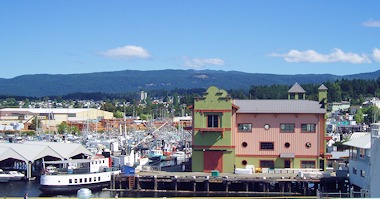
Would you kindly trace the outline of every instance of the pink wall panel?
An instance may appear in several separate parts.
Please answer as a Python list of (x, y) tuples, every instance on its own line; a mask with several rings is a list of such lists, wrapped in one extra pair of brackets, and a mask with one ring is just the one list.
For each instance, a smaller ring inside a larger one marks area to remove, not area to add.
[[(318, 142), (320, 134), (319, 123), (319, 117), (315, 114), (237, 114), (236, 120), (234, 126), (234, 140), (236, 148), (236, 155), (278, 155), (281, 153), (293, 153), (296, 155), (319, 155), (319, 149)], [(295, 133), (280, 133), (280, 123), (295, 123)], [(311, 123), (316, 124), (316, 133), (301, 133), (301, 124), (306, 124)], [(252, 123), (252, 133), (240, 132), (237, 131), (237, 123)], [(260, 142), (274, 142), (274, 150), (268, 151), (260, 150)], [(264, 129), (264, 124), (269, 124), (271, 129), (267, 130)], [(305, 145), (306, 141), (311, 143), (311, 148), (306, 148)], [(284, 146), (286, 142), (290, 143), (289, 149)], [(247, 142), (247, 147), (242, 147), (242, 142)]]

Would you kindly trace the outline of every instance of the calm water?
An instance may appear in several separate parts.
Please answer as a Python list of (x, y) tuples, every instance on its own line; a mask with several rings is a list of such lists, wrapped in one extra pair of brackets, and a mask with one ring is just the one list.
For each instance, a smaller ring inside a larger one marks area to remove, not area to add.
[[(26, 192), (31, 197), (66, 197), (77, 198), (76, 193), (61, 195), (43, 195), (39, 188), (39, 178), (33, 181), (12, 181), (5, 183), (0, 183), (0, 198), (11, 197), (23, 197)], [(208, 198), (221, 197), (226, 197), (226, 195), (222, 194), (199, 195), (195, 195), (187, 193), (181, 194), (177, 193), (177, 194), (161, 192), (160, 193), (146, 192), (123, 192), (119, 193), (119, 197), (129, 197), (133, 198), (152, 197), (162, 198), (163, 197), (204, 197)], [(96, 192), (92, 192), (91, 198), (115, 198), (115, 193), (108, 191), (98, 191)], [(229, 197), (238, 196), (236, 195), (230, 194)], [(249, 197), (245, 196), (247, 198), (256, 198), (254, 197)], [(241, 197), (245, 197), (242, 195), (238, 194)], [(298, 197), (293, 198), (302, 198), (302, 196)]]
[[(37, 178), (36, 180), (32, 181), (10, 181), (6, 183), (0, 183), (0, 197), (22, 197), (26, 192), (31, 197), (38, 197), (47, 196), (42, 194), (42, 193), (39, 189), (39, 179)], [(114, 194), (108, 191), (100, 191), (98, 192), (94, 192), (92, 193), (92, 197), (97, 198), (110, 198), (114, 197)], [(58, 196), (67, 197), (75, 197), (76, 199), (76, 193), (74, 193), (70, 195), (60, 195)]]

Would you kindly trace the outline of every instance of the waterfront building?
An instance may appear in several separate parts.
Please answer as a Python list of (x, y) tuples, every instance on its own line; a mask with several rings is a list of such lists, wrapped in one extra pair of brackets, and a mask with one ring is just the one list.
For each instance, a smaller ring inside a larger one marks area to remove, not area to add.
[(306, 100), (304, 89), (297, 82), (288, 90), (288, 99), (278, 100), (233, 100), (226, 91), (213, 86), (207, 89), (203, 96), (195, 99), (193, 108), (193, 141), (192, 170), (209, 172), (215, 170), (222, 172), (234, 172), (234, 168), (245, 168), (252, 165), (256, 168), (274, 169), (279, 168), (318, 168), (325, 170), (326, 159), (332, 155), (326, 153), (326, 142), (330, 137), (326, 136), (325, 127), (325, 105), (327, 101), (327, 88), (323, 85), (319, 87), (319, 101)]
[(21, 143), (0, 143), (0, 168), (7, 168), (13, 170), (18, 170), (26, 172), (26, 176), (29, 180), (32, 176), (32, 171), (36, 172), (37, 168), (41, 166), (43, 160), (59, 160), (76, 159), (80, 159), (86, 156), (91, 156), (95, 155), (85, 148), (82, 144), (74, 143), (41, 142), (34, 141), (30, 142), (28, 141)]
[(57, 126), (63, 122), (72, 123), (78, 123), (87, 124), (91, 122), (98, 121), (105, 119), (113, 119), (113, 113), (111, 112), (90, 108), (5, 108), (0, 110), (0, 125), (6, 126), (10, 126), (11, 124), (20, 123), (25, 127), (21, 130), (28, 130), (28, 128), (34, 119), (38, 119), (41, 124), (40, 128), (44, 131), (50, 130), (52, 131), (56, 131)]
[(370, 160), (371, 138), (371, 133), (367, 132), (354, 132), (351, 136), (349, 141), (343, 143), (344, 145), (349, 146), (349, 176), (350, 182), (355, 188), (355, 190), (368, 189), (369, 176), (370, 168)]

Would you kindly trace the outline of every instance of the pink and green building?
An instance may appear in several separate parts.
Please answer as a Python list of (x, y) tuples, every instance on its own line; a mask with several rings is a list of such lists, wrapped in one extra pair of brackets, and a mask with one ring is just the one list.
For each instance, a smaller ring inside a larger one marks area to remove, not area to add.
[(323, 84), (319, 89), (319, 101), (305, 100), (305, 91), (297, 82), (288, 90), (288, 99), (280, 100), (238, 100), (231, 99), (226, 91), (213, 86), (207, 89), (203, 96), (195, 99), (193, 109), (193, 143), (192, 170), (208, 172), (215, 170), (222, 172), (233, 172), (235, 168), (243, 168), (247, 165), (253, 165), (257, 168), (325, 168), (326, 159), (331, 155), (326, 154), (325, 140), (329, 137), (325, 136), (325, 108), (321, 105), (327, 101), (327, 89)]

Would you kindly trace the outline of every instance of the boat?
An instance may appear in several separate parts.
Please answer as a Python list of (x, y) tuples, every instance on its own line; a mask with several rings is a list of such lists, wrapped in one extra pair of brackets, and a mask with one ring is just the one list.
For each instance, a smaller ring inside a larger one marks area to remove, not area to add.
[(11, 175), (11, 178), (8, 180), (12, 181), (15, 181), (23, 179), (25, 176), (23, 173), (16, 171), (7, 171), (9, 172), (5, 172)]
[(8, 182), (12, 176), (11, 175), (6, 173), (1, 169), (0, 170), (0, 182)]
[(56, 161), (44, 161), (43, 164), (44, 171), (40, 179), (40, 189), (43, 193), (52, 194), (59, 194), (69, 192), (76, 192), (82, 188), (87, 188), (93, 190), (101, 190), (102, 188), (109, 187), (112, 175), (116, 175), (120, 173), (120, 169), (117, 169), (110, 166), (109, 158), (105, 158), (101, 158), (85, 159), (79, 159)]

